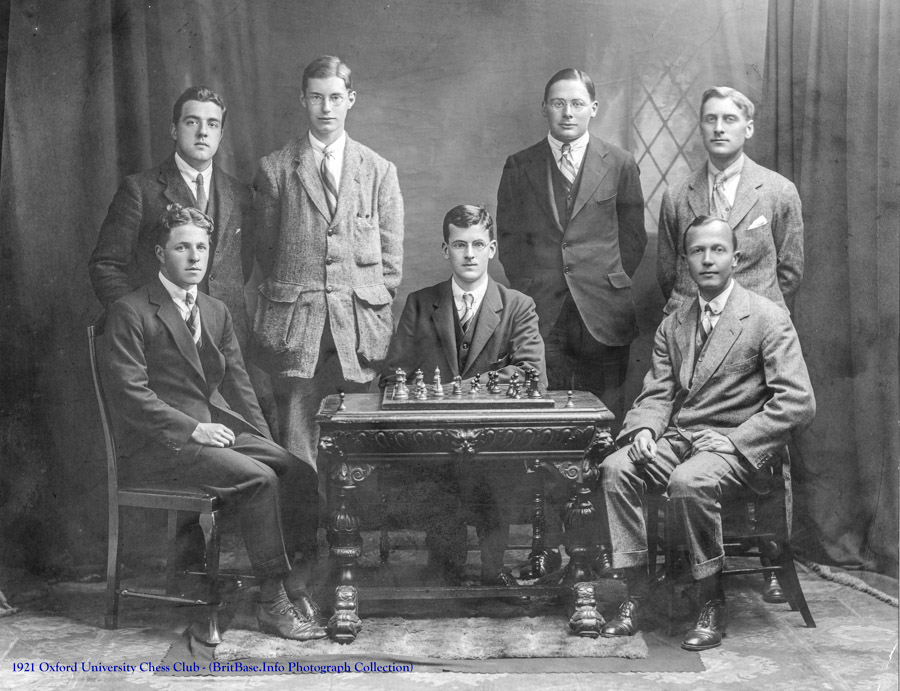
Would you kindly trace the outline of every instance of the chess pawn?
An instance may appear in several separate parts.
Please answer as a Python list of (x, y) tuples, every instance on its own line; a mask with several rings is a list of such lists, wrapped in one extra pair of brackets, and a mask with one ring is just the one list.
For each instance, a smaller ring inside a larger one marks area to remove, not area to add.
[(496, 371), (492, 371), (488, 373), (488, 393), (493, 394), (499, 393), (499, 387), (498, 383), (499, 377), (499, 373)]
[(519, 372), (513, 372), (510, 381), (506, 394), (507, 398), (518, 398), (519, 376)]
[(454, 378), (451, 395), (456, 396), (462, 396), (461, 376), (458, 375)]
[(470, 383), (470, 395), (477, 395), (480, 391), (480, 374), (476, 374)]
[(541, 398), (542, 395), (539, 389), (539, 375), (536, 369), (532, 369), (530, 372), (530, 387), (526, 387), (528, 398)]
[(406, 372), (400, 368), (395, 371), (396, 381), (394, 388), (394, 399), (401, 400), (406, 400), (409, 396), (408, 389), (406, 384), (407, 378)]
[(436, 368), (434, 373), (433, 384), (433, 395), (436, 397), (444, 397), (445, 393), (442, 385), (440, 369)]

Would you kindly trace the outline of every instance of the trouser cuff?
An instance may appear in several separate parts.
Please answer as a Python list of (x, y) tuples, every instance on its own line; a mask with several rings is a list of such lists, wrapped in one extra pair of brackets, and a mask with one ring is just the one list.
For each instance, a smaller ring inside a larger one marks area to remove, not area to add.
[(646, 566), (648, 563), (648, 552), (645, 548), (641, 550), (625, 552), (613, 552), (612, 557), (612, 564), (615, 569), (631, 568), (641, 566)]
[(698, 580), (712, 576), (721, 571), (724, 566), (724, 554), (707, 561), (697, 564), (692, 563), (691, 568), (693, 578)]

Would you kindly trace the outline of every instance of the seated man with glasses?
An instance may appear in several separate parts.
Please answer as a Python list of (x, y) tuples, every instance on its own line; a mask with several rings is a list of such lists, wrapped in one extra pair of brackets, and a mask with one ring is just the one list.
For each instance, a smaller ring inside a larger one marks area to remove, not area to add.
[[(538, 371), (542, 388), (546, 388), (544, 349), (533, 299), (497, 283), (488, 275), (488, 266), (497, 249), (493, 219), (483, 206), (459, 205), (448, 211), (443, 222), (443, 255), (450, 264), (452, 278), (409, 294), (392, 342), (381, 382), (383, 386), (394, 380), (397, 367), (411, 374), (420, 368), (429, 382), (438, 367), (444, 383), (461, 376), (466, 389), (474, 375), (499, 372), (499, 383), (507, 383), (515, 372), (523, 383), (528, 370)], [(478, 531), (482, 561), (482, 584), (515, 585), (514, 579), (503, 565), (512, 505), (507, 477), (462, 466), (438, 479), (440, 495), (429, 503), (435, 520), (428, 527), (429, 562), (452, 581), (460, 579), (466, 555), (466, 522), (452, 515), (458, 512), (457, 483)]]

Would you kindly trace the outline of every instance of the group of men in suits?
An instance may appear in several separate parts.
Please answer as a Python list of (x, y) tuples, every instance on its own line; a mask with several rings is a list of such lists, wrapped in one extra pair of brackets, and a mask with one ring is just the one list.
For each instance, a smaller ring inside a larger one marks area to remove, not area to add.
[[(394, 335), (390, 307), (400, 282), (403, 250), (403, 204), (395, 166), (345, 134), (345, 120), (356, 99), (348, 65), (327, 55), (306, 66), (301, 97), (310, 130), (260, 161), (254, 195), (213, 164), (227, 114), (219, 96), (202, 86), (189, 89), (176, 101), (171, 130), (176, 152), (159, 167), (126, 178), (114, 199), (90, 261), (91, 280), (106, 313), (109, 347), (108, 386), (116, 391), (117, 432), (137, 444), (121, 446), (124, 465), (137, 477), (169, 477), (208, 485), (239, 511), (252, 563), (262, 577), (260, 627), (300, 641), (325, 635), (321, 614), (304, 589), (303, 570), (290, 569), (315, 555), (316, 495), (323, 496), (324, 473), (315, 478), (318, 437), (315, 415), (322, 397), (335, 390), (364, 391), (379, 373), (388, 382), (395, 366), (465, 377), (494, 370), (503, 376), (536, 368), (549, 389), (585, 389), (596, 393), (620, 418), (624, 410), (624, 383), (637, 323), (631, 285), (647, 241), (638, 168), (632, 155), (590, 134), (589, 125), (599, 108), (592, 79), (579, 69), (561, 70), (546, 85), (541, 110), (550, 127), (546, 138), (506, 160), (498, 192), (497, 231), (484, 207), (457, 206), (444, 218), (442, 250), (451, 267), (450, 279), (410, 295)], [(640, 545), (640, 506), (644, 491), (667, 491), (691, 538), (694, 572), (709, 602), (722, 602), (719, 496), (734, 485), (755, 485), (759, 470), (774, 462), (790, 430), (808, 421), (815, 405), (787, 308), (802, 276), (803, 247), (799, 200), (792, 183), (746, 158), (742, 145), (753, 133), (753, 104), (735, 90), (716, 88), (703, 94), (700, 128), (709, 165), (665, 194), (660, 218), (658, 278), (668, 301), (643, 391), (625, 420), (618, 451), (603, 464), (613, 565), (628, 573), (629, 598), (602, 633), (628, 636), (636, 630), (646, 591), (646, 545)], [(510, 516), (502, 491), (490, 478), (455, 472), (444, 478), (467, 508), (481, 540), (483, 582), (511, 584), (502, 560)], [(457, 574), (465, 555), (465, 517), (429, 527), (430, 558)], [(486, 266), (499, 250), (511, 289), (489, 279)], [(715, 630), (689, 634), (687, 648), (719, 645)], [(269, 374), (248, 377), (241, 351)], [(724, 607), (707, 605), (700, 619), (719, 621)], [(244, 296), (248, 280), (254, 289), (251, 310)]]

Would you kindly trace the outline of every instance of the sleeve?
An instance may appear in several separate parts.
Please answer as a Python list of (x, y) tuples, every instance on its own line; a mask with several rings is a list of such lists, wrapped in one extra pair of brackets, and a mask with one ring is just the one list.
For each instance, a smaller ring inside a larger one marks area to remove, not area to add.
[(141, 224), (145, 213), (140, 188), (134, 179), (126, 177), (113, 199), (101, 227), (97, 242), (88, 263), (89, 276), (94, 292), (102, 306), (106, 308), (132, 290), (128, 277), (128, 270), (138, 244)]
[(797, 335), (787, 313), (774, 306), (770, 312), (770, 323), (766, 324), (760, 346), (760, 356), (762, 360), (766, 387), (770, 395), (763, 408), (732, 431), (728, 436), (740, 453), (753, 465), (759, 467), (776, 457), (787, 442), (794, 429), (808, 425), (815, 417), (816, 405), (812, 387)]
[(416, 356), (417, 330), (416, 326), (419, 320), (417, 302), (413, 294), (407, 297), (396, 331), (391, 340), (387, 357), (382, 368), (379, 384), (382, 388), (393, 383), (396, 379), (395, 373), (397, 368), (401, 368), (408, 373), (414, 372), (421, 364), (420, 359)]
[(245, 284), (249, 281), (252, 274), (256, 249), (255, 244), (256, 240), (254, 231), (255, 225), (254, 209), (252, 192), (243, 183), (239, 183), (238, 192), (239, 203), (238, 211), (240, 215), (239, 228), (241, 228), (241, 259), (243, 280)]
[(510, 365), (500, 370), (500, 382), (507, 382), (515, 370), (520, 374), (520, 381), (524, 383), (524, 376), (527, 371), (533, 369), (540, 373), (540, 383), (545, 390), (547, 386), (547, 376), (544, 343), (540, 335), (538, 319), (534, 301), (529, 297), (525, 297), (518, 305), (512, 320), (512, 329), (509, 340)]
[(393, 297), (401, 283), (402, 271), (404, 229), (404, 207), (395, 165), (389, 163), (387, 172), (381, 182), (378, 192), (378, 213), (381, 242), (382, 270), (385, 286)]
[(505, 164), (497, 194), (497, 203), (496, 224), (498, 243), (498, 257), (503, 267), (510, 284), (515, 285), (520, 273), (520, 264), (517, 260), (516, 235), (515, 230), (521, 226), (517, 218), (520, 212), (516, 199), (517, 177), (516, 168), (513, 158), (509, 157)]
[(145, 351), (142, 322), (138, 314), (123, 301), (112, 303), (108, 311), (105, 329), (108, 351), (104, 362), (111, 399), (116, 402), (113, 408), (115, 416), (128, 432), (137, 431), (177, 452), (188, 442), (199, 421), (169, 405), (159, 398), (150, 387)]
[(772, 233), (777, 256), (776, 266), (778, 283), (786, 303), (790, 306), (802, 280), (804, 265), (804, 231), (801, 202), (795, 186), (785, 179), (783, 188), (777, 196), (775, 215), (772, 221)]
[(676, 395), (680, 386), (672, 359), (668, 329), (672, 320), (668, 318), (657, 329), (655, 337), (650, 369), (644, 379), (641, 392), (625, 417), (618, 441), (627, 440), (640, 429), (646, 428), (651, 431), (655, 439), (659, 439), (669, 424)]
[(680, 252), (678, 223), (675, 208), (668, 190), (666, 190), (663, 195), (660, 211), (658, 230), (657, 251), (657, 279), (665, 300), (670, 299), (676, 281), (677, 259)]
[(644, 220), (644, 202), (640, 180), (639, 168), (630, 152), (624, 161), (617, 191), (616, 210), (618, 221), (618, 236), (620, 256), (624, 270), (631, 278), (641, 262), (647, 242), (647, 235)]
[(271, 440), (272, 435), (260, 408), (254, 389), (247, 373), (245, 365), (233, 327), (233, 321), (228, 309), (224, 306), (224, 321), (222, 334), (218, 346), (226, 361), (226, 369), (225, 376), (228, 380), (230, 385), (221, 387), (226, 391), (233, 391), (237, 400), (229, 402), (244, 418), (262, 432), (263, 436)]

